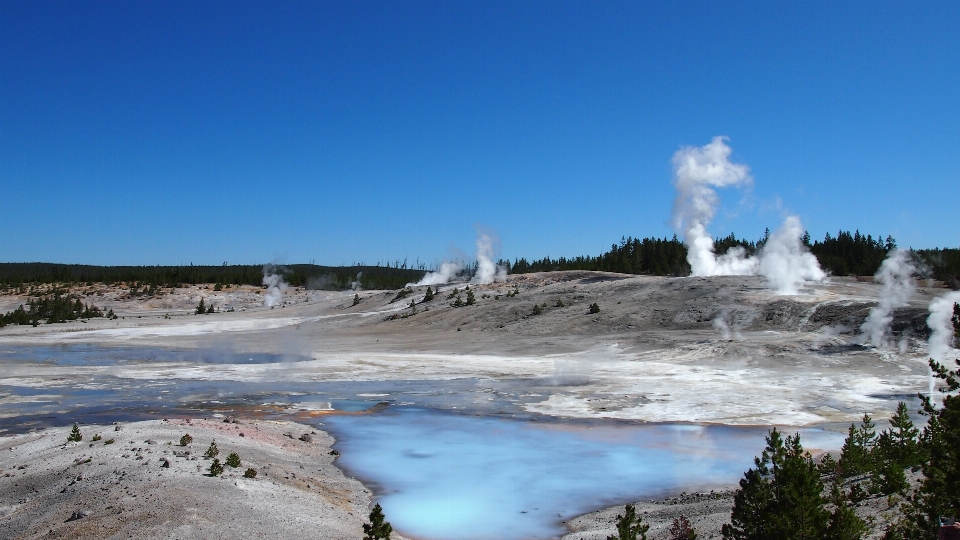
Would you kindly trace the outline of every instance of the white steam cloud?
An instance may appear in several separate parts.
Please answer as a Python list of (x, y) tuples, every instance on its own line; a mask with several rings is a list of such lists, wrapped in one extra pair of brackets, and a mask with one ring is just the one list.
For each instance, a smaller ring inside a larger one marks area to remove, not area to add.
[(351, 290), (356, 291), (362, 290), (361, 289), (361, 284), (362, 272), (358, 272), (356, 276), (355, 280), (350, 282), (350, 286)]
[(888, 255), (875, 275), (876, 281), (882, 284), (882, 288), (879, 300), (879, 305), (871, 309), (867, 318), (861, 326), (862, 340), (878, 347), (890, 345), (888, 338), (889, 329), (893, 319), (893, 309), (906, 306), (915, 289), (915, 285), (913, 277), (917, 269), (913, 262), (909, 251), (894, 249)]
[(675, 171), (674, 185), (677, 192), (673, 210), (673, 226), (683, 233), (688, 250), (687, 259), (695, 276), (740, 275), (755, 273), (755, 262), (744, 258), (742, 249), (734, 248), (718, 259), (715, 254), (713, 237), (706, 230), (715, 215), (719, 199), (713, 187), (742, 186), (752, 184), (748, 166), (731, 163), (729, 159), (732, 150), (725, 142), (725, 137), (714, 137), (711, 143), (699, 148), (689, 147), (680, 150), (672, 157)]
[[(493, 260), (496, 240), (486, 233), (479, 233), (476, 243), (476, 252), (477, 270), (470, 282), (482, 284), (505, 281), (507, 273), (505, 267), (496, 264)], [(416, 285), (420, 286), (431, 285), (441, 285), (446, 284), (457, 277), (464, 269), (464, 265), (459, 261), (447, 261), (442, 263), (437, 271), (427, 273)]]
[(471, 280), (472, 283), (484, 284), (505, 281), (507, 273), (505, 267), (497, 265), (493, 262), (494, 244), (494, 240), (487, 234), (481, 233), (478, 237), (476, 243), (477, 272)]
[(764, 275), (771, 287), (780, 294), (797, 294), (800, 285), (807, 281), (817, 281), (826, 277), (815, 257), (807, 251), (802, 241), (804, 230), (797, 216), (788, 216), (779, 230), (771, 235), (756, 257), (748, 257), (741, 247), (733, 247), (720, 257), (716, 255), (714, 241), (707, 228), (715, 215), (719, 199), (714, 188), (731, 186), (740, 187), (749, 185), (753, 182), (746, 165), (732, 163), (729, 159), (732, 150), (726, 143), (724, 137), (716, 137), (704, 147), (687, 147), (678, 151), (673, 158), (675, 172), (674, 185), (677, 191), (673, 212), (673, 226), (683, 235), (688, 251), (687, 258), (694, 276), (745, 275)]
[(279, 269), (274, 264), (269, 264), (263, 266), (263, 285), (267, 287), (267, 292), (264, 297), (264, 302), (266, 306), (271, 307), (279, 303), (283, 295), (288, 288), (288, 284), (283, 279), (279, 273)]
[(441, 264), (437, 272), (429, 272), (418, 282), (414, 285), (441, 285), (447, 283), (461, 272), (463, 265), (458, 261), (449, 261)]
[[(927, 325), (931, 330), (931, 334), (928, 340), (928, 355), (935, 361), (943, 363), (947, 355), (953, 347), (955, 340), (954, 330), (952, 320), (954, 305), (960, 303), (960, 291), (954, 291), (932, 301), (929, 307), (930, 314), (927, 319)], [(929, 392), (929, 396), (933, 398), (935, 380), (931, 374)]]

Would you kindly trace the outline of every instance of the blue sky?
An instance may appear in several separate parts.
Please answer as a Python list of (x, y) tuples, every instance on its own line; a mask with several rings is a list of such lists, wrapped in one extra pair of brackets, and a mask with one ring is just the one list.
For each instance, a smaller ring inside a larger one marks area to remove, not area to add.
[(0, 188), (5, 216), (0, 227), (0, 261), (42, 261), (102, 264), (256, 263), (272, 260), (329, 264), (419, 259), (430, 264), (473, 246), (477, 225), (497, 232), (505, 258), (598, 254), (622, 236), (671, 236), (671, 157), (680, 147), (706, 145), (715, 135), (728, 135), (734, 162), (749, 164), (756, 184), (749, 192), (727, 191), (711, 232), (756, 238), (794, 212), (816, 239), (843, 228), (896, 237), (902, 247), (960, 247), (960, 2), (418, 2), (412, 1), (350, 2), (60, 2), (3, 0), (0, 4)]

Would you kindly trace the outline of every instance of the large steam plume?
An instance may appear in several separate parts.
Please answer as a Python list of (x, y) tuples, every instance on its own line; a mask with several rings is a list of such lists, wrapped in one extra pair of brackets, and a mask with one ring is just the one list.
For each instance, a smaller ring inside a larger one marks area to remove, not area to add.
[(707, 228), (715, 215), (719, 199), (714, 188), (732, 186), (739, 187), (749, 185), (753, 182), (746, 165), (732, 163), (729, 158), (732, 151), (723, 137), (715, 137), (711, 143), (699, 148), (689, 147), (679, 150), (673, 157), (675, 172), (674, 185), (677, 191), (673, 212), (673, 226), (684, 235), (684, 243), (688, 248), (687, 258), (694, 276), (743, 275), (764, 275), (771, 287), (780, 294), (797, 294), (799, 285), (806, 281), (818, 281), (826, 276), (815, 257), (808, 251), (802, 241), (804, 230), (797, 216), (788, 216), (779, 230), (773, 233), (755, 257), (748, 257), (742, 247), (733, 247), (720, 257), (716, 256), (714, 241)]
[(264, 302), (266, 306), (271, 307), (279, 303), (283, 295), (288, 288), (288, 284), (283, 279), (279, 272), (281, 270), (273, 264), (268, 264), (263, 266), (263, 285), (267, 287), (267, 292), (264, 297)]
[(861, 326), (862, 339), (877, 347), (889, 345), (887, 337), (893, 317), (893, 309), (906, 306), (915, 289), (915, 285), (913, 277), (917, 269), (913, 262), (909, 251), (892, 249), (874, 277), (882, 286), (878, 306), (871, 309), (867, 318)]
[(505, 268), (494, 263), (492, 258), (494, 254), (494, 239), (484, 233), (480, 233), (476, 242), (477, 272), (471, 280), (474, 283), (484, 284), (505, 281), (507, 273)]
[[(928, 353), (931, 359), (943, 363), (947, 355), (955, 343), (955, 335), (952, 320), (954, 305), (960, 303), (960, 291), (955, 291), (934, 299), (929, 306), (929, 314), (926, 325), (931, 329), (931, 334), (928, 340)], [(929, 396), (933, 398), (935, 379), (931, 376), (930, 381)]]
[(719, 200), (714, 187), (743, 186), (753, 183), (747, 166), (730, 162), (729, 157), (732, 150), (725, 142), (725, 137), (714, 137), (711, 143), (699, 148), (687, 147), (680, 150), (672, 157), (675, 170), (674, 185), (677, 191), (673, 212), (673, 226), (683, 233), (688, 250), (687, 258), (694, 276), (737, 275), (754, 274), (756, 266), (755, 261), (744, 258), (742, 248), (734, 248), (718, 259), (715, 254), (714, 240), (706, 228), (715, 215)]

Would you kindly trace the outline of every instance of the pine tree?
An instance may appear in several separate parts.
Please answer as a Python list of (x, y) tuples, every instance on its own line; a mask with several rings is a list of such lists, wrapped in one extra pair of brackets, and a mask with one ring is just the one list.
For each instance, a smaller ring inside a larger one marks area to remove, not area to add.
[(67, 439), (68, 442), (80, 442), (82, 439), (82, 435), (79, 428), (78, 424), (75, 423)]
[(214, 458), (209, 469), (210, 475), (215, 477), (221, 475), (223, 472), (224, 468), (219, 459)]
[(848, 500), (841, 489), (839, 476), (835, 474), (831, 488), (831, 504), (835, 507), (826, 530), (825, 540), (860, 540), (867, 532), (867, 527), (865, 522), (857, 516), (855, 512), (849, 507)]
[(810, 456), (803, 451), (799, 435), (783, 439), (775, 428), (766, 438), (767, 446), (759, 457), (755, 459), (755, 467), (746, 472), (735, 495), (730, 523), (722, 526), (723, 538), (729, 540), (821, 540), (826, 532), (830, 515), (824, 507), (825, 501), (822, 496), (823, 486), (819, 473)]
[(204, 314), (206, 313), (206, 309), (205, 305), (204, 300), (202, 297), (201, 299), (195, 310), (195, 314), (199, 315), (200, 314)]
[(429, 285), (424, 296), (423, 302), (428, 302), (433, 300), (434, 298), (434, 293), (431, 287)]
[(617, 514), (617, 535), (609, 535), (606, 540), (637, 540), (639, 535), (640, 540), (646, 540), (646, 534), (649, 529), (649, 525), (642, 523), (642, 516), (638, 516), (633, 505), (627, 504), (623, 515)]
[(465, 305), (469, 306), (477, 304), (476, 303), (476, 299), (473, 290), (469, 290), (469, 288), (468, 287), (467, 293), (467, 297)]
[(237, 468), (241, 466), (241, 462), (240, 458), (238, 454), (234, 452), (234, 453), (229, 454), (225, 462), (225, 464), (233, 468)]
[(363, 540), (389, 540), (393, 530), (389, 522), (385, 522), (385, 517), (380, 505), (376, 504), (369, 515), (370, 524), (363, 524), (363, 530), (365, 534)]
[(872, 451), (877, 439), (874, 422), (866, 412), (858, 428), (851, 424), (848, 432), (848, 436), (841, 449), (841, 454), (839, 462), (844, 477), (854, 476), (867, 473), (872, 470)]
[(205, 452), (204, 457), (210, 458), (214, 458), (219, 455), (219, 450), (217, 446), (215, 441), (213, 441)]
[(352, 306), (355, 306), (359, 304), (361, 300), (358, 294), (355, 294), (353, 301)]
[(906, 404), (900, 401), (896, 412), (890, 420), (890, 428), (882, 432), (878, 437), (873, 453), (873, 468), (871, 480), (871, 490), (876, 493), (882, 493), (887, 495), (904, 492), (909, 487), (904, 470), (918, 465), (922, 462), (917, 439), (919, 432), (911, 421)]

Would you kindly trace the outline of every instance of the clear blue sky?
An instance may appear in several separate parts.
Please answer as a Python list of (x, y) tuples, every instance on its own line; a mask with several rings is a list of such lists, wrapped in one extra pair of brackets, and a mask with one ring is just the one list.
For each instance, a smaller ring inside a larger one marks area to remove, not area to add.
[(434, 262), (449, 256), (453, 247), (472, 253), (477, 224), (498, 232), (505, 258), (598, 254), (622, 236), (671, 236), (671, 156), (682, 146), (707, 144), (715, 134), (729, 136), (734, 161), (750, 165), (756, 184), (750, 193), (728, 192), (711, 232), (756, 237), (779, 225), (785, 211), (798, 214), (815, 239), (844, 228), (896, 237), (903, 247), (960, 247), (960, 2), (679, 2), (385, 1), (375, 2), (1, 1), (0, 6), (0, 261), (42, 261), (104, 264), (253, 263), (273, 260), (333, 264), (404, 259)]

